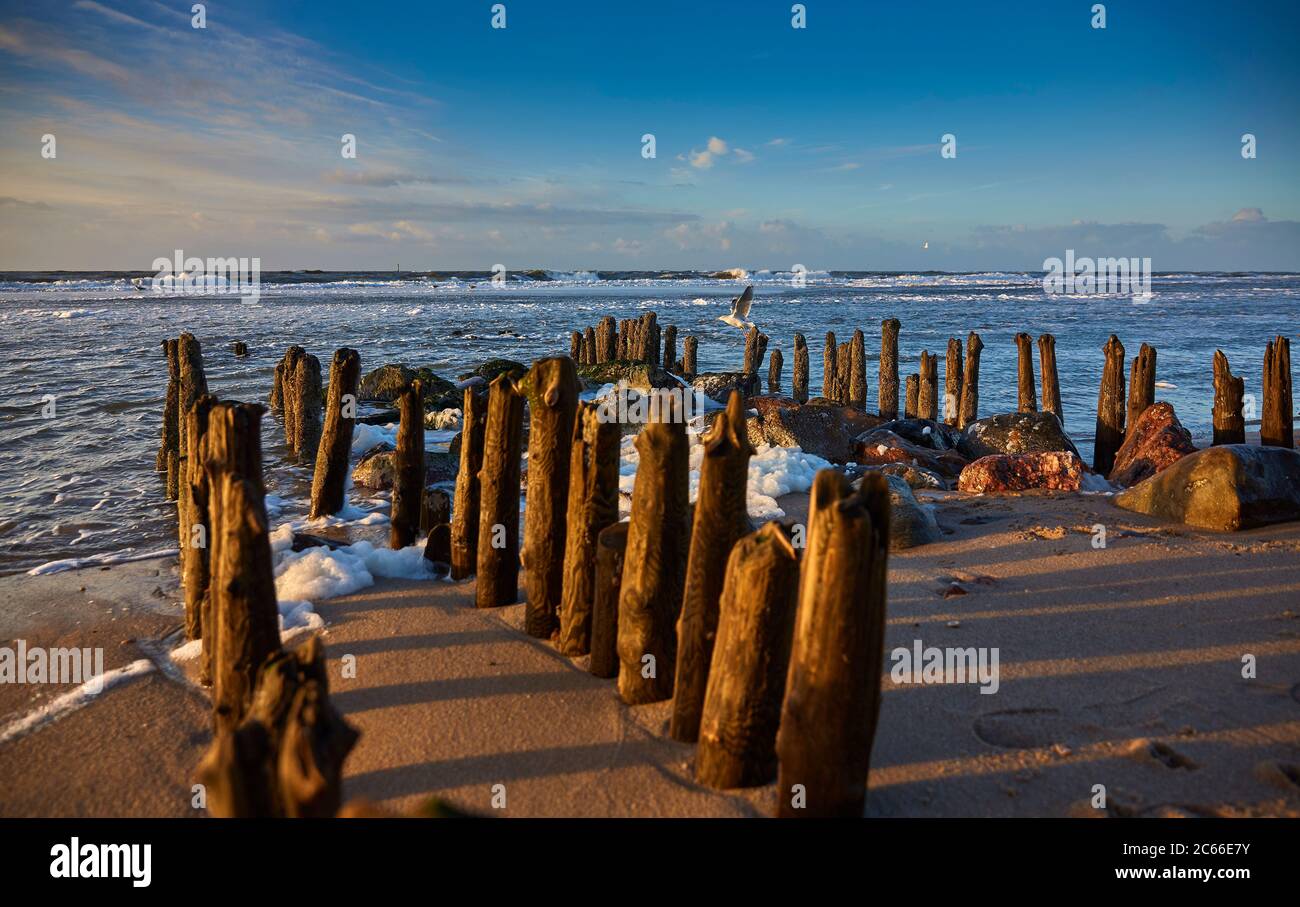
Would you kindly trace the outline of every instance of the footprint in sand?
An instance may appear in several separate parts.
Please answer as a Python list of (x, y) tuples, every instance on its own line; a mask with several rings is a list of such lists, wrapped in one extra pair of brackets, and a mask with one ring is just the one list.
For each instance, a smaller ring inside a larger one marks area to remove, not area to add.
[(1138, 761), (1153, 761), (1172, 769), (1185, 769), (1192, 772), (1200, 767), (1195, 762), (1163, 742), (1144, 738), (1140, 738), (1131, 742), (1125, 749), (1125, 755)]

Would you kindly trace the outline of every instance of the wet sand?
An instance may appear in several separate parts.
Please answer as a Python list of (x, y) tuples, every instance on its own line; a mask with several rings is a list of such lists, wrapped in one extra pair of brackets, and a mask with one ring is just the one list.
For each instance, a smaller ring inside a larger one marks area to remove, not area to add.
[[(870, 775), (869, 816), (1300, 815), (1300, 523), (1228, 535), (1163, 524), (1116, 508), (1104, 496), (1035, 494), (1002, 497), (920, 492), (936, 505), (942, 541), (891, 555), (887, 650), (914, 645), (998, 648), (1001, 678), (996, 695), (981, 694), (978, 685), (895, 685), (887, 679)], [(698, 787), (691, 778), (692, 747), (667, 739), (668, 703), (628, 708), (619, 703), (613, 682), (590, 677), (584, 664), (522, 634), (522, 605), (480, 612), (472, 608), (473, 584), (384, 580), (358, 594), (322, 601), (333, 701), (363, 735), (346, 764), (345, 797), (364, 796), (404, 811), (433, 793), (477, 813), (505, 816), (747, 816), (771, 814), (776, 786), (723, 794)], [(157, 670), (107, 690), (85, 707), (0, 746), (0, 815), (200, 815), (190, 804), (193, 769), (210, 741), (206, 694), (180, 677)], [(0, 578), (0, 627), (5, 637), (105, 646), (106, 667), (155, 654), (152, 644), (180, 626), (174, 566), (161, 560), (46, 576)], [(30, 707), (31, 690), (0, 689), (0, 730)], [(802, 518), (806, 494), (781, 500), (791, 518)], [(355, 655), (356, 678), (341, 677), (342, 657)], [(1257, 676), (1242, 678), (1242, 657), (1255, 655)], [(1097, 784), (1106, 788), (1107, 809), (1090, 806)], [(1096, 523), (1108, 529), (1105, 549), (1092, 547)], [(505, 785), (506, 809), (491, 806), (497, 784)]]

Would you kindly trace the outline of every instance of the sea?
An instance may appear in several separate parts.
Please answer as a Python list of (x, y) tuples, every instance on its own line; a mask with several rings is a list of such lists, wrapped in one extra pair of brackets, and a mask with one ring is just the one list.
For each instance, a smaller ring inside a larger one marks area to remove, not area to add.
[[(363, 372), (389, 362), (428, 367), (450, 379), (495, 356), (527, 361), (569, 351), (569, 334), (608, 315), (625, 319), (653, 309), (661, 326), (676, 325), (679, 338), (698, 337), (700, 371), (739, 370), (743, 359), (744, 332), (719, 320), (747, 284), (755, 286), (750, 319), (785, 356), (784, 390), (789, 391), (794, 333), (803, 332), (810, 346), (812, 393), (819, 393), (824, 333), (832, 330), (841, 342), (859, 328), (867, 335), (869, 409), (874, 409), (881, 320), (899, 318), (900, 374), (915, 372), (922, 350), (944, 356), (948, 338), (981, 334), (980, 415), (1016, 408), (1016, 332), (1054, 333), (1066, 429), (1086, 456), (1090, 453), (1105, 341), (1114, 332), (1131, 357), (1144, 342), (1157, 348), (1157, 399), (1170, 402), (1194, 436), (1208, 435), (1211, 417), (1213, 353), (1222, 349), (1250, 395), (1259, 395), (1264, 344), (1275, 335), (1300, 336), (1300, 275), (1287, 273), (1170, 273), (1153, 275), (1149, 295), (1047, 295), (1041, 273), (791, 272), (755, 270), (717, 276), (701, 272), (519, 272), (494, 283), (491, 273), (264, 272), (256, 301), (218, 293), (195, 295), (139, 290), (131, 279), (152, 276), (144, 272), (0, 272), (0, 575), (26, 571), (52, 561), (145, 553), (175, 545), (175, 511), (154, 468), (168, 376), (161, 341), (189, 330), (201, 343), (210, 391), (223, 399), (266, 402), (276, 363), (290, 344), (301, 344), (327, 367), (334, 349), (345, 346), (360, 350)], [(302, 504), (309, 486), (309, 470), (287, 463), (280, 424), (269, 414), (262, 425), (268, 489), (291, 508)], [(248, 344), (246, 359), (231, 353), (235, 340)]]

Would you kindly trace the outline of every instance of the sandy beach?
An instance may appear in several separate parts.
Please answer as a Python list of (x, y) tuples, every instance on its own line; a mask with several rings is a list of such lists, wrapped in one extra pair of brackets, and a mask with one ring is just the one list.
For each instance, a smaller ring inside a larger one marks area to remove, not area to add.
[[(1035, 493), (997, 497), (921, 491), (917, 496), (935, 504), (942, 540), (890, 556), (886, 652), (914, 645), (996, 647), (1001, 655), (997, 694), (981, 694), (979, 684), (898, 685), (886, 677), (869, 781), (867, 816), (1300, 816), (1300, 526), (1293, 524), (1226, 535), (1173, 526), (1116, 508), (1105, 495)], [(721, 793), (698, 786), (692, 778), (693, 747), (667, 738), (669, 702), (631, 708), (620, 703), (613, 684), (522, 632), (523, 605), (475, 610), (473, 582), (382, 580), (361, 592), (320, 602), (333, 703), (362, 734), (345, 767), (344, 794), (405, 812), (432, 795), (484, 816), (760, 816), (772, 813), (776, 785)], [(108, 669), (147, 658), (159, 667), (109, 688), (86, 704), (0, 745), (0, 816), (199, 816), (191, 803), (194, 769), (212, 739), (207, 692), (193, 683), (193, 661), (176, 672), (166, 654), (182, 624), (175, 565), (163, 559), (41, 576), (0, 578), (0, 635), (44, 645), (103, 645)], [(0, 686), (0, 728), (8, 728), (60, 691)], [(794, 494), (778, 501), (792, 521), (803, 518), (808, 497)], [(1108, 527), (1106, 548), (1092, 547), (1096, 523)], [(1242, 678), (1242, 656), (1255, 655), (1256, 677)], [(1091, 806), (1097, 784), (1106, 786), (1106, 809)], [(493, 808), (494, 785), (505, 785), (506, 808)], [(345, 655), (355, 656), (355, 678), (342, 677)]]

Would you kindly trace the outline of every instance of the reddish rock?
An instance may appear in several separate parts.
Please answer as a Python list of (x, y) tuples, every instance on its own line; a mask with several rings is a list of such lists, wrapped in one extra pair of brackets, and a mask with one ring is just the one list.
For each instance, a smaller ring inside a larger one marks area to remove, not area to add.
[(1108, 479), (1113, 483), (1128, 487), (1151, 477), (1197, 449), (1193, 443), (1190, 434), (1180, 423), (1171, 404), (1161, 402), (1149, 406), (1142, 414), (1115, 457), (1114, 465)]
[(967, 463), (964, 457), (952, 450), (941, 451), (913, 444), (886, 428), (878, 428), (860, 435), (855, 441), (853, 456), (854, 462), (866, 466), (872, 466), (899, 463), (922, 467), (931, 470), (948, 479), (954, 479), (961, 474)]
[(1077, 454), (1066, 451), (1014, 454), (998, 454), (986, 456), (972, 462), (962, 471), (958, 483), (958, 490), (975, 494), (1016, 492), (1037, 489), (1075, 491), (1080, 489), (1085, 465)]
[(853, 407), (813, 403), (799, 404), (789, 398), (774, 396), (755, 396), (746, 401), (759, 415), (749, 419), (749, 435), (751, 443), (786, 447), (797, 446), (804, 451), (838, 463), (848, 462), (854, 455), (854, 439), (863, 432), (879, 424), (883, 420)]

